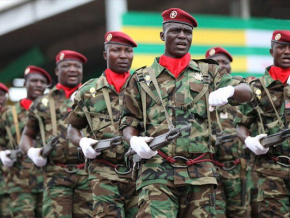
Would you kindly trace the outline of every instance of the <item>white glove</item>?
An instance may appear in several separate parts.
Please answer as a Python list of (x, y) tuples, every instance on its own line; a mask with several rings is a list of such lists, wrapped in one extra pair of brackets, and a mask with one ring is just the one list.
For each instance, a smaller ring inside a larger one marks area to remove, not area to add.
[(85, 157), (90, 158), (88, 159), (93, 159), (97, 156), (101, 154), (100, 152), (96, 152), (92, 147), (92, 145), (95, 145), (98, 141), (91, 138), (84, 137), (82, 138), (81, 139), (79, 143), (80, 147), (81, 147)]
[(47, 162), (47, 158), (43, 158), (40, 153), (41, 153), (42, 148), (32, 148), (34, 147), (30, 148), (29, 149), (27, 153), (28, 157), (33, 161), (36, 166), (41, 167), (45, 166)]
[(154, 139), (151, 137), (141, 137), (133, 136), (130, 140), (130, 145), (135, 152), (143, 159), (149, 159), (157, 154), (157, 151), (155, 151), (151, 150), (147, 143), (151, 142)]
[(224, 105), (228, 103), (228, 98), (232, 97), (234, 94), (235, 90), (233, 86), (228, 86), (226, 87), (220, 88), (215, 91), (211, 92), (209, 96), (209, 99), (210, 111), (212, 111), (211, 106), (219, 106)]
[(289, 86), (290, 84), (290, 76), (289, 76), (286, 82)]
[(269, 148), (265, 148), (260, 144), (260, 140), (266, 136), (268, 135), (266, 134), (262, 134), (258, 135), (256, 137), (252, 137), (248, 136), (245, 140), (245, 144), (247, 148), (248, 148), (257, 155), (267, 154), (266, 153), (268, 152)]
[(12, 167), (14, 163), (16, 160), (13, 160), (8, 157), (7, 154), (10, 154), (10, 151), (8, 150), (4, 150), (6, 151), (1, 151), (0, 153), (0, 157), (2, 162), (5, 167)]

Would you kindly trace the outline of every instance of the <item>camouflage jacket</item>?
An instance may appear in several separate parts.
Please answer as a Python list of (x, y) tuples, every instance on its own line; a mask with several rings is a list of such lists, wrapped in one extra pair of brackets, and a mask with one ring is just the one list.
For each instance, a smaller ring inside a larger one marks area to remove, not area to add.
[[(176, 78), (169, 72), (159, 64), (159, 58), (156, 58), (151, 68), (155, 70), (155, 74), (160, 88), (163, 101), (172, 122), (175, 127), (180, 127), (184, 125), (191, 124), (192, 126), (191, 130), (183, 133), (183, 137), (176, 140), (160, 150), (169, 156), (182, 156), (188, 158), (194, 158), (203, 153), (213, 153), (214, 149), (209, 143), (209, 132), (207, 118), (207, 104), (204, 96), (193, 105), (188, 108), (188, 106), (203, 88), (202, 73), (197, 63), (204, 62), (208, 63), (208, 73), (210, 77), (210, 91), (222, 87), (239, 84), (241, 81), (236, 80), (226, 73), (221, 79), (221, 70), (216, 62), (212, 60), (191, 60), (187, 68)], [(215, 168), (211, 162), (204, 162), (193, 165), (187, 168), (174, 168), (164, 159), (158, 155), (144, 162), (139, 171), (139, 176), (137, 188), (153, 183), (161, 183), (169, 185), (192, 184), (216, 184), (216, 175)], [(128, 126), (134, 127), (142, 132), (143, 115), (141, 97), (141, 87), (138, 80), (136, 71), (129, 81), (124, 96), (124, 108), (121, 119), (120, 126), (121, 130)], [(168, 131), (168, 126), (162, 105), (153, 99), (148, 95), (146, 95), (146, 105), (147, 111), (146, 130), (143, 135), (155, 137)], [(157, 95), (157, 92), (150, 77), (148, 78), (148, 71), (145, 67), (140, 69), (146, 79), (148, 87)]]
[(50, 110), (50, 106), (51, 98), (54, 102), (56, 116), (57, 136), (60, 136), (59, 142), (51, 153), (49, 158), (51, 163), (46, 167), (46, 171), (50, 171), (61, 170), (61, 167), (54, 164), (77, 164), (81, 162), (78, 157), (77, 147), (72, 144), (67, 138), (67, 134), (68, 124), (66, 120), (68, 114), (71, 110), (72, 105), (72, 101), (66, 98), (65, 92), (54, 87), (48, 94), (38, 98), (31, 107), (29, 111), (29, 119), (27, 125), (29, 128), (39, 132), (42, 124), (44, 129), (44, 139), (46, 143), (50, 140), (53, 135), (52, 118)]
[[(84, 84), (78, 91), (74, 99), (73, 111), (69, 114), (68, 122), (78, 129), (86, 128), (89, 137), (92, 138), (96, 137), (97, 140), (108, 139), (120, 135), (118, 127), (119, 125), (120, 111), (123, 99), (125, 84), (119, 93), (116, 92), (114, 87), (108, 83), (104, 73), (99, 78), (93, 79)], [(123, 144), (111, 149), (103, 151), (101, 155), (96, 158), (101, 159), (108, 161), (113, 164), (125, 164), (124, 155), (129, 147), (127, 143)], [(89, 167), (91, 179), (97, 173), (98, 177), (110, 178), (112, 180), (119, 180), (123, 181), (122, 176), (118, 176), (112, 167), (92, 161)], [(113, 127), (105, 101), (103, 93), (103, 89), (107, 89), (110, 99), (110, 103), (112, 111), (114, 126)], [(85, 105), (92, 120), (92, 130), (89, 125), (82, 106)]]
[[(4, 121), (2, 118), (2, 116), (7, 109), (8, 108), (4, 108), (4, 109), (0, 114), (0, 150), (5, 150), (6, 144), (6, 133)], [(7, 175), (6, 174), (3, 170), (3, 166), (1, 160), (0, 163), (0, 195), (7, 193), (5, 179), (3, 178)]]
[[(13, 167), (4, 167), (4, 171), (8, 174), (7, 175), (5, 180), (7, 184), (8, 192), (12, 193), (13, 192), (43, 192), (43, 177), (42, 172), (39, 168), (34, 165), (30, 158), (28, 158), (25, 154), (14, 163)], [(18, 149), (16, 133), (16, 127), (14, 122), (12, 110), (13, 105), (2, 115), (2, 119), (3, 119), (6, 127), (5, 132), (6, 137), (5, 138), (5, 144), (0, 146), (5, 146), (5, 149)], [(20, 137), (28, 118), (28, 111), (23, 108), (19, 102), (15, 105), (18, 122)], [(38, 135), (36, 142), (36, 147), (41, 147), (40, 137)], [(11, 135), (13, 139), (9, 139), (9, 135)]]
[[(279, 123), (275, 111), (259, 79), (253, 80), (250, 84), (254, 94), (252, 101), (240, 107), (241, 113), (237, 114), (235, 120), (235, 124), (245, 126), (250, 129), (252, 123), (257, 123), (259, 134), (263, 133), (262, 126), (264, 129), (266, 134), (270, 135), (289, 127), (290, 115), (288, 104), (290, 101), (290, 86), (284, 84), (278, 80), (273, 80), (269, 73), (270, 66), (265, 70), (265, 74), (261, 77), (264, 81), (266, 88), (269, 92), (274, 105), (283, 123), (281, 126)], [(281, 155), (289, 157), (289, 138), (279, 145), (270, 147), (270, 149), (267, 154), (256, 156), (256, 158), (254, 170), (261, 173), (268, 175), (286, 178), (289, 179), (289, 167), (285, 167), (278, 164), (272, 158)], [(283, 163), (289, 164), (289, 160), (284, 158)], [(259, 110), (262, 120), (259, 117)]]

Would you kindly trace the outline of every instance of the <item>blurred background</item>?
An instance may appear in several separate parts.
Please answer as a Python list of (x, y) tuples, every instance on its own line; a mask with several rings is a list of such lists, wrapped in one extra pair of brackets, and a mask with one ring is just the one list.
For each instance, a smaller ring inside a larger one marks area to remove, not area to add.
[(145, 65), (151, 65), (154, 57), (161, 55), (164, 50), (163, 42), (159, 39), (159, 33), (162, 29), (162, 21), (161, 12), (169, 8), (174, 7), (181, 8), (194, 16), (198, 22), (198, 27), (193, 32), (193, 42), (190, 51), (193, 59), (203, 58), (207, 49), (214, 46), (221, 46), (227, 49), (233, 56), (234, 60), (232, 64), (233, 74), (245, 77), (253, 75), (258, 76), (264, 73), (264, 68), (272, 63), (272, 59), (269, 53), (270, 43), (273, 30), (282, 29), (290, 29), (290, 0), (284, 0), (0, 0), (0, 81), (10, 87), (10, 103), (26, 96), (25, 91), (20, 88), (23, 84), (23, 74), (27, 65), (36, 65), (42, 67), (50, 73), (54, 81), (53, 86), (57, 81), (54, 74), (55, 64), (55, 57), (58, 52), (65, 49), (74, 50), (83, 54), (88, 58), (88, 62), (84, 66), (84, 82), (91, 78), (98, 77), (106, 67), (106, 63), (103, 58), (104, 38), (105, 31), (118, 30), (126, 32), (138, 43), (138, 47), (134, 51), (134, 59), (132, 70), (136, 69)]

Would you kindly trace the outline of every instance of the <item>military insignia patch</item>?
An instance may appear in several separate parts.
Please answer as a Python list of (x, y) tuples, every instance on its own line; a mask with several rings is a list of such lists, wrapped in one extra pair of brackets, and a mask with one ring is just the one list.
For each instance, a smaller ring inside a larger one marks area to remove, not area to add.
[(108, 34), (106, 39), (107, 41), (107, 42), (111, 40), (112, 38), (112, 34)]
[(95, 96), (96, 91), (94, 87), (91, 87), (89, 91), (94, 98)]
[(63, 60), (65, 56), (64, 52), (63, 54), (62, 52), (59, 57), (60, 60)]
[(146, 75), (144, 79), (147, 85), (148, 87), (151, 81), (151, 79), (150, 75)]
[(194, 78), (200, 81), (202, 80), (202, 75), (197, 73), (196, 72), (193, 76)]
[(281, 38), (281, 34), (279, 33), (275, 35), (275, 40), (277, 40), (277, 41)]
[(25, 76), (28, 74), (29, 74), (30, 70), (30, 69), (31, 68), (26, 68), (25, 73), (24, 72)]
[(47, 106), (49, 101), (47, 98), (43, 98), (42, 100), (42, 104), (45, 106)]
[(256, 96), (260, 101), (261, 98), (261, 93), (262, 93), (260, 89), (258, 89), (255, 91)]
[(209, 55), (212, 56), (215, 54), (215, 49), (211, 49), (209, 52)]
[(171, 10), (170, 17), (172, 19), (176, 18), (177, 14), (177, 11), (173, 10), (172, 12)]

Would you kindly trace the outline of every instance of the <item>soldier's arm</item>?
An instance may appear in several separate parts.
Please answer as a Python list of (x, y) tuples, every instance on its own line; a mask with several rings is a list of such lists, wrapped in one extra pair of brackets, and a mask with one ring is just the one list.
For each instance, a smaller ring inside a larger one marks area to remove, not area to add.
[(26, 126), (23, 131), (21, 138), (20, 143), (19, 145), (22, 151), (26, 154), (29, 149), (29, 148), (33, 147), (35, 139), (37, 135), (37, 132), (33, 129), (30, 128)]
[(128, 126), (124, 128), (123, 131), (123, 135), (125, 139), (128, 143), (130, 143), (130, 139), (134, 136), (139, 136), (139, 131), (133, 127), (129, 126)]
[(237, 135), (240, 139), (243, 143), (247, 137), (250, 136), (250, 132), (248, 128), (242, 125), (237, 125), (236, 127)]
[(236, 86), (234, 86), (235, 92), (234, 90), (234, 94), (232, 98), (238, 102), (241, 103), (247, 102), (251, 100), (252, 95), (252, 91), (249, 85), (245, 83), (242, 83)]
[(81, 139), (83, 136), (80, 130), (76, 128), (71, 125), (69, 125), (68, 130), (68, 135), (67, 135), (69, 140), (76, 146), (79, 146), (79, 143)]

